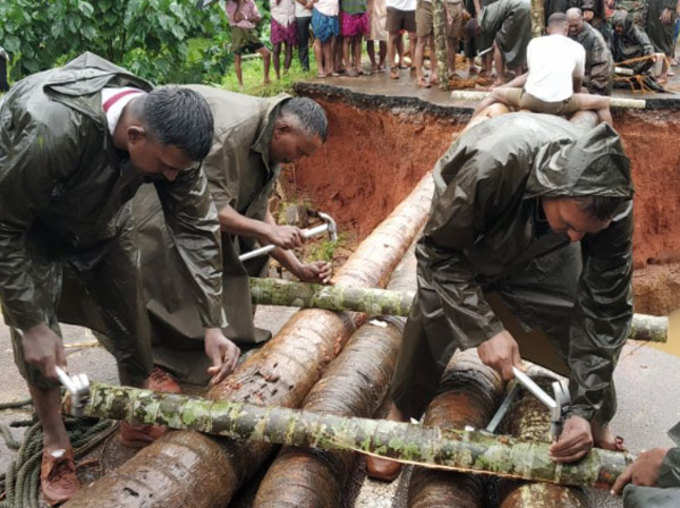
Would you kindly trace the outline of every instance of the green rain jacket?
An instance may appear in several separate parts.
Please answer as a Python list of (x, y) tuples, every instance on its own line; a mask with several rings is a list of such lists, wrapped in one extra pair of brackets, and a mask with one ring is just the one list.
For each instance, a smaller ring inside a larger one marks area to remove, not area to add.
[(494, 40), (502, 53), (504, 62), (509, 68), (514, 69), (524, 65), (526, 61), (526, 51), (531, 35), (530, 0), (498, 0), (482, 8), (479, 24), (485, 40)]
[[(213, 146), (203, 165), (208, 181), (208, 187), (218, 211), (227, 204), (246, 217), (264, 221), (270, 196), (280, 171), (279, 165), (269, 166), (269, 150), (277, 109), (290, 96), (282, 95), (268, 99), (259, 98), (201, 85), (188, 86), (205, 97), (211, 108), (215, 122)], [(250, 275), (259, 275), (267, 256), (256, 258), (244, 264), (238, 260), (238, 256), (258, 246), (255, 239), (236, 236), (222, 231), (223, 261), (223, 304), (229, 326), (225, 332), (231, 338), (240, 342), (252, 342), (256, 340), (252, 317), (253, 312), (248, 279)], [(172, 330), (184, 338), (192, 339), (200, 332), (190, 299), (184, 297), (184, 279), (178, 274), (175, 281), (161, 280), (145, 270), (144, 285), (149, 298), (149, 308), (154, 317), (153, 322), (161, 321), (166, 329)], [(141, 194), (134, 204), (134, 212), (144, 244), (143, 263), (151, 267), (163, 266), (170, 270), (176, 257), (169, 253), (160, 205), (155, 198)], [(162, 330), (157, 328), (152, 333), (157, 336)], [(174, 289), (168, 290), (168, 285), (174, 285)], [(164, 338), (153, 341), (159, 344)]]
[[(38, 237), (44, 247), (39, 254), (58, 262), (65, 259), (77, 269), (95, 265), (107, 252), (109, 243), (119, 234), (130, 215), (127, 203), (146, 180), (113, 145), (101, 103), (101, 90), (106, 87), (133, 86), (149, 92), (151, 85), (92, 53), (85, 53), (63, 67), (35, 74), (21, 81), (0, 102), (0, 297), (6, 324), (24, 330), (48, 320), (57, 312), (49, 307), (47, 293), (61, 287), (60, 272), (56, 270), (53, 283), (39, 285), (30, 276), (33, 251), (26, 238)], [(204, 326), (219, 326), (223, 324), (219, 299), (221, 295), (221, 249), (216, 211), (208, 193), (206, 176), (199, 167), (182, 171), (175, 182), (161, 181), (154, 182), (169, 227), (187, 271), (193, 277), (193, 291)]]
[[(615, 11), (610, 21), (613, 28), (611, 44), (612, 55), (615, 63), (634, 58), (650, 55), (654, 52), (654, 48), (648, 36), (643, 29), (634, 22), (632, 15), (623, 11)], [(650, 60), (642, 61), (626, 65), (633, 69), (636, 74), (640, 74), (648, 70), (654, 63)], [(620, 25), (623, 29), (622, 33), (617, 33), (615, 28)]]
[[(537, 238), (535, 219), (541, 198), (565, 196), (617, 196), (632, 200), (633, 190), (628, 158), (624, 155), (618, 136), (608, 125), (601, 124), (585, 135), (567, 121), (556, 116), (514, 112), (486, 121), (462, 135), (438, 162), (434, 169), (435, 190), (430, 218), (416, 251), (419, 263), (419, 288), (428, 288), (433, 301), (418, 300), (423, 293), (419, 292), (415, 302), (425, 317), (443, 314), (458, 346), (464, 349), (475, 347), (503, 330), (504, 326), (485, 299), (484, 290), (526, 266), (533, 259), (569, 245), (568, 236), (550, 231)], [(632, 320), (632, 204), (631, 200), (606, 230), (581, 239), (583, 267), (578, 284), (577, 299), (570, 315), (568, 365), (570, 369), (571, 411), (591, 421), (601, 408), (605, 392), (611, 388), (613, 372)]]
[[(658, 52), (662, 52), (669, 57), (673, 56), (673, 45), (674, 26), (676, 18), (676, 0), (650, 0), (648, 3), (647, 18), (645, 29), (646, 34), (649, 36), (650, 41)], [(660, 16), (666, 8), (671, 12), (670, 22), (667, 24), (661, 23)]]

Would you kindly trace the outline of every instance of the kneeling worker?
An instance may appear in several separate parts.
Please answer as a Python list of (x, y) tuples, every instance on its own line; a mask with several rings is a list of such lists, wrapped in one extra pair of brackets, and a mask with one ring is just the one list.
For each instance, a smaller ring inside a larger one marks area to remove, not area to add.
[[(522, 357), (569, 377), (571, 400), (562, 434), (550, 449), (553, 460), (570, 463), (582, 457), (594, 446), (620, 450), (620, 442), (607, 429), (617, 407), (612, 375), (632, 321), (632, 183), (629, 162), (622, 149), (618, 134), (604, 123), (586, 132), (560, 117), (522, 112), (491, 118), (463, 133), (440, 159), (434, 169), (435, 189), (429, 221), (416, 249), (418, 264), (418, 290), (404, 331), (404, 340), (391, 389), (392, 407), (389, 418), (418, 418), (436, 393), (443, 372), (455, 350), (476, 347), (482, 362), (496, 369), (506, 381), (513, 377), (513, 366), (520, 368)], [(369, 473), (387, 480), (399, 471), (394, 462), (369, 460)]]
[(492, 103), (499, 102), (509, 106), (541, 113), (560, 115), (567, 115), (583, 110), (591, 110), (597, 112), (600, 121), (613, 125), (609, 107), (610, 101), (608, 97), (584, 93), (580, 93), (584, 77), (586, 56), (583, 46), (567, 37), (569, 26), (567, 16), (563, 13), (556, 13), (550, 16), (547, 29), (548, 35), (532, 39), (527, 48), (527, 56), (528, 72), (516, 78), (503, 87), (496, 88), (478, 106), (474, 114), (479, 113)]

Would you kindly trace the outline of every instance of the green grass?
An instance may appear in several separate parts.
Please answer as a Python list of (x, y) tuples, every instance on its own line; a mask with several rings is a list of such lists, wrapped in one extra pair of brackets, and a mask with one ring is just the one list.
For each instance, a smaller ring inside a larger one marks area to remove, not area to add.
[(297, 56), (297, 48), (295, 48), (291, 65), (288, 73), (283, 73), (283, 54), (281, 58), (281, 80), (276, 79), (272, 61), (270, 69), (270, 76), (271, 84), (263, 86), (263, 62), (260, 57), (242, 60), (242, 68), (244, 87), (240, 88), (233, 65), (231, 64), (220, 85), (229, 90), (257, 96), (271, 96), (292, 91), (293, 84), (297, 81), (311, 78), (316, 75), (316, 64), (310, 44), (310, 71), (304, 72)]

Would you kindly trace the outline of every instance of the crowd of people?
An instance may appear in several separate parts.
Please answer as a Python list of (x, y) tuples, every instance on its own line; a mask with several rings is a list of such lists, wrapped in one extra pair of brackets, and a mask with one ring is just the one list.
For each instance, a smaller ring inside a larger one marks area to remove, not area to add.
[[(270, 32), (271, 52), (257, 37), (257, 25), (261, 17), (254, 0), (226, 0), (226, 10), (232, 29), (232, 46), (237, 76), (242, 86), (241, 56), (245, 53), (258, 51), (264, 58), (264, 82), (269, 83), (269, 70), (272, 57), (277, 78), (290, 67), (296, 46), (303, 70), (309, 70), (309, 47), (311, 39), (319, 78), (344, 75), (352, 77), (386, 71), (392, 79), (399, 79), (404, 69), (412, 69), (418, 87), (430, 87), (440, 80), (433, 57), (427, 70), (424, 55), (435, 55), (432, 0), (270, 0), (271, 23)], [(584, 46), (587, 57), (584, 87), (591, 93), (608, 95), (616, 82), (631, 83), (630, 75), (642, 76), (652, 88), (662, 85), (670, 74), (679, 29), (677, 0), (550, 0), (545, 2), (545, 21), (554, 13), (565, 12), (569, 19), (569, 36)], [(445, 23), (448, 75), (441, 78), (480, 76), (483, 82), (488, 78), (493, 86), (500, 86), (524, 71), (526, 52), (531, 33), (530, 0), (444, 0), (443, 5)], [(371, 67), (361, 66), (364, 40)], [(614, 62), (625, 69), (617, 80)], [(283, 48), (283, 67), (279, 60)]]

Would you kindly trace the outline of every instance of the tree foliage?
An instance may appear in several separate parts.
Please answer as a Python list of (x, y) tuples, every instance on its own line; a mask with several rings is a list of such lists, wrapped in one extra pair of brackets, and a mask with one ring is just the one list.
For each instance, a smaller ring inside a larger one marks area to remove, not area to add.
[(199, 11), (191, 0), (71, 0), (1, 0), (0, 5), (0, 42), (12, 57), (11, 77), (15, 79), (65, 62), (85, 51), (91, 51), (158, 83), (219, 80), (226, 68), (225, 47), (230, 39), (228, 25), (223, 10), (217, 5)]

